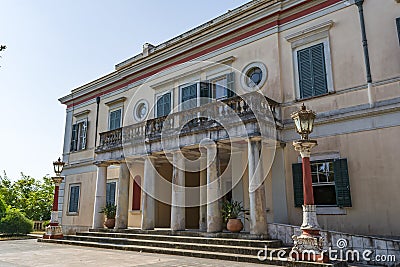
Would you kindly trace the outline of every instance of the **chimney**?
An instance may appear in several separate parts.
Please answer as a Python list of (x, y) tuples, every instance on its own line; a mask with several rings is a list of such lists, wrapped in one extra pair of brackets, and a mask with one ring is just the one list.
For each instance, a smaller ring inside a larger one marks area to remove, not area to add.
[(155, 46), (149, 43), (145, 43), (143, 46), (143, 53), (142, 51), (143, 57), (149, 56), (148, 55), (150, 54), (150, 50), (154, 48)]

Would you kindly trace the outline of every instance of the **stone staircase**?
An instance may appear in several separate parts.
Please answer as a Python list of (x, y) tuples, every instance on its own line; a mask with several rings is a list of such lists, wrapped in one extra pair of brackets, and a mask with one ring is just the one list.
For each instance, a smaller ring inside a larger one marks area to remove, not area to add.
[[(79, 232), (74, 235), (66, 235), (62, 240), (50, 240), (38, 239), (39, 242), (55, 243), (103, 248), (155, 253), (225, 260), (276, 265), (283, 266), (347, 266), (345, 263), (323, 264), (300, 262), (293, 262), (276, 258), (279, 250), (280, 255), (287, 255), (291, 248), (284, 246), (280, 240), (270, 240), (260, 239), (254, 236), (248, 234), (218, 233), (208, 233), (196, 231), (185, 231), (173, 232), (169, 230), (154, 230), (148, 231), (136, 229), (118, 230), (118, 231), (103, 229), (92, 229), (88, 232)], [(265, 256), (260, 261), (258, 255)]]

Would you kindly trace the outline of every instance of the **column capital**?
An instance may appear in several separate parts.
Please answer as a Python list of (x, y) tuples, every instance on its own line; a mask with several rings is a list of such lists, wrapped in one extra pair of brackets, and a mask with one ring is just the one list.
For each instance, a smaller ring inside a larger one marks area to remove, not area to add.
[(98, 167), (107, 167), (112, 164), (109, 163), (104, 161), (97, 161), (93, 163), (95, 164), (93, 165), (96, 165)]
[(302, 158), (309, 157), (310, 157), (311, 151), (312, 148), (318, 145), (316, 140), (296, 140), (298, 141), (293, 141), (293, 145), (296, 151), (300, 152)]

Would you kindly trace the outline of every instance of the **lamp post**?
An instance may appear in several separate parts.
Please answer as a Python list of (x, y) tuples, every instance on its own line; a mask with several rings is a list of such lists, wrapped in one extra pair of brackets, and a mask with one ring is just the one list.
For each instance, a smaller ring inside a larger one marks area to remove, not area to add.
[(66, 163), (62, 162), (60, 158), (57, 161), (53, 162), (54, 170), (54, 171), (56, 175), (55, 177), (51, 177), (52, 180), (55, 185), (54, 194), (53, 205), (51, 215), (50, 226), (46, 227), (46, 231), (43, 237), (45, 239), (58, 239), (63, 238), (62, 229), (63, 228), (59, 225), (58, 218), (58, 205), (59, 187), (63, 179), (61, 175), (62, 170), (65, 164)]
[(301, 135), (301, 139), (293, 142), (293, 145), (296, 151), (299, 151), (302, 158), (303, 186), (304, 203), (303, 204), (303, 222), (301, 226), (302, 232), (300, 236), (293, 235), (294, 245), (291, 253), (292, 257), (298, 260), (324, 262), (328, 262), (327, 255), (323, 255), (323, 239), (320, 234), (320, 228), (317, 219), (313, 193), (310, 160), (311, 149), (317, 145), (317, 141), (309, 139), (309, 134), (311, 134), (313, 130), (313, 126), (316, 113), (311, 110), (307, 110), (303, 102), (301, 109), (291, 114), (292, 119), (294, 120), (297, 133)]

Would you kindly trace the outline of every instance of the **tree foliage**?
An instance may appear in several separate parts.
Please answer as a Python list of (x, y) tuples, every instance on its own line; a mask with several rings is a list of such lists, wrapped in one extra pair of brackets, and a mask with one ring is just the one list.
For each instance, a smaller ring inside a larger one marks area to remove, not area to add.
[(45, 177), (41, 180), (37, 180), (32, 177), (25, 175), (22, 172), (20, 179), (14, 182), (10, 180), (4, 171), (4, 176), (0, 176), (0, 196), (4, 201), (6, 205), (19, 210), (28, 218), (32, 220), (46, 220), (50, 219), (52, 206), (54, 185), (53, 185), (50, 177)]
[(8, 207), (6, 212), (3, 218), (1, 218), (0, 223), (0, 232), (4, 233), (17, 234), (26, 234), (30, 233), (33, 229), (33, 222), (26, 217), (22, 212), (17, 209), (12, 208)]

